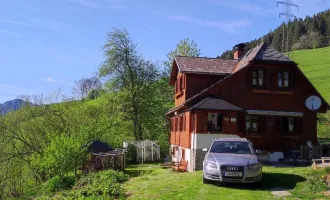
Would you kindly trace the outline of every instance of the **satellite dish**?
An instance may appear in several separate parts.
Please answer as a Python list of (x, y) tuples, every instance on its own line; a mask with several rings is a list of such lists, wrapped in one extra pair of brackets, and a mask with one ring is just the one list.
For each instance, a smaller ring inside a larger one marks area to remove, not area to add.
[(307, 98), (305, 104), (308, 109), (314, 111), (320, 108), (321, 107), (321, 103), (322, 103), (320, 98), (317, 96), (311, 96)]

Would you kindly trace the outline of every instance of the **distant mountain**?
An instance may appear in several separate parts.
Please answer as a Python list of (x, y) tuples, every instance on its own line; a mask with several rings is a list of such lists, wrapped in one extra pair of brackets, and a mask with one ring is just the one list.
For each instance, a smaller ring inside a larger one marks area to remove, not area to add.
[(25, 102), (23, 100), (19, 99), (13, 99), (15, 100), (8, 101), (2, 104), (0, 104), (0, 115), (2, 115), (12, 111), (15, 111), (19, 109), (23, 106)]

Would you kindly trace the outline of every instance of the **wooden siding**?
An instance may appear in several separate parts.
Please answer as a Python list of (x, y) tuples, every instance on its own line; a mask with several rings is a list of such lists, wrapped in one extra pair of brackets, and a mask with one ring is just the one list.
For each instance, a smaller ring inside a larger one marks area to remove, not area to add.
[[(171, 118), (171, 122), (179, 121), (177, 122), (179, 123), (180, 116), (184, 116), (180, 119), (183, 119), (183, 127), (185, 127), (181, 130), (177, 129), (172, 129), (170, 135), (170, 144), (174, 145), (178, 145), (182, 147), (189, 148), (190, 148), (191, 134), (190, 134), (192, 130), (191, 123), (191, 113), (189, 112), (187, 112)], [(177, 118), (179, 120), (174, 120)]]
[(186, 99), (188, 99), (200, 92), (204, 89), (210, 86), (216, 82), (224, 77), (223, 75), (216, 75), (198, 74), (186, 74), (186, 83), (187, 88), (189, 88), (186, 92)]
[[(220, 84), (210, 90), (208, 93), (223, 98), (227, 101), (241, 108), (248, 110), (268, 110), (294, 112), (309, 112), (305, 105), (306, 98), (312, 95), (316, 95), (316, 92), (313, 87), (300, 73), (296, 66), (290, 65), (257, 65), (255, 66), (247, 67), (234, 74), (229, 78), (226, 79)], [(291, 73), (292, 87), (289, 89), (285, 89), (279, 90), (277, 87), (277, 73), (280, 71), (287, 71)], [(265, 88), (252, 88), (252, 70), (260, 68), (265, 70)], [(273, 93), (260, 93), (255, 91), (278, 91)], [(321, 110), (325, 110), (325, 103), (324, 106)], [(286, 92), (284, 94), (280, 92)]]

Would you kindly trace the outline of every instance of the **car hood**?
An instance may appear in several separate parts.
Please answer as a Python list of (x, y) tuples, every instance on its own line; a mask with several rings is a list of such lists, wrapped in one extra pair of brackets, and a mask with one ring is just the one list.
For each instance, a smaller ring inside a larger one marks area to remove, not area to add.
[(207, 159), (207, 161), (215, 162), (219, 165), (242, 165), (244, 166), (249, 165), (250, 161), (253, 161), (258, 160), (257, 156), (252, 154), (233, 154), (215, 153), (209, 153)]

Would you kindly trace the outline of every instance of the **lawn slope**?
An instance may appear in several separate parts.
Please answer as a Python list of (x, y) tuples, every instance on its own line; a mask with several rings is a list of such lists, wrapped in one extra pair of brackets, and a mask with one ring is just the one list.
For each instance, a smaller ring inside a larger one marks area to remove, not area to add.
[(290, 53), (290, 58), (297, 62), (300, 68), (303, 72), (309, 79), (316, 88), (327, 101), (330, 102), (330, 47), (324, 48), (294, 51)]

